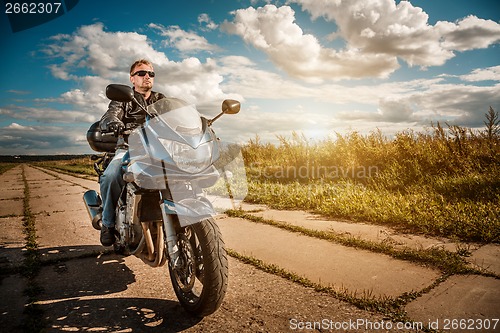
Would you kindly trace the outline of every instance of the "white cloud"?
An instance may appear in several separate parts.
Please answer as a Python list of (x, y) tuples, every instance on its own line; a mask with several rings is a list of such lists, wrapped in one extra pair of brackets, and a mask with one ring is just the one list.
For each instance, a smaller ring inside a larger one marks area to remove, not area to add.
[[(188, 57), (178, 62), (169, 60), (165, 54), (156, 50), (146, 35), (130, 32), (106, 32), (102, 23), (97, 23), (92, 25), (80, 27), (72, 35), (58, 35), (51, 38), (44, 51), (54, 58), (62, 58), (62, 63), (51, 67), (55, 77), (68, 80), (73, 80), (83, 84), (84, 89), (69, 91), (60, 96), (59, 101), (73, 104), (103, 113), (108, 102), (103, 102), (102, 96), (105, 86), (110, 83), (118, 83), (129, 84), (128, 73), (130, 65), (137, 59), (145, 58), (151, 61), (157, 74), (154, 90), (159, 91), (167, 95), (183, 98), (191, 102), (200, 104), (209, 103), (216, 99), (223, 99), (226, 95), (219, 86), (223, 78), (216, 70), (215, 62), (208, 58), (203, 64), (197, 57)], [(159, 30), (169, 36), (170, 40), (181, 50), (215, 50), (217, 47), (204, 42), (204, 38), (184, 31), (175, 27), (166, 28), (160, 25), (150, 24), (150, 27)], [(90, 75), (77, 76), (82, 69), (86, 69)]]
[(43, 50), (46, 54), (55, 58), (63, 59), (62, 63), (51, 67), (54, 76), (69, 79), (75, 79), (76, 74), (70, 73), (78, 69), (87, 69), (92, 73), (103, 78), (113, 79), (117, 77), (117, 73), (127, 73), (131, 64), (136, 60), (142, 58), (146, 58), (158, 65), (163, 65), (169, 62), (165, 54), (154, 49), (146, 36), (133, 32), (105, 32), (103, 23), (96, 23), (94, 24), (80, 27), (72, 35), (57, 35), (52, 37), (48, 45)]
[(459, 125), (475, 127), (483, 125), (484, 115), (488, 110), (490, 105), (496, 110), (500, 110), (500, 84), (492, 86), (476, 86), (457, 84), (440, 84), (442, 85), (432, 86), (425, 92), (407, 97), (406, 100), (410, 103), (417, 105), (421, 113), (434, 113), (434, 119), (444, 119), (455, 123)]
[(209, 31), (218, 28), (218, 24), (214, 23), (210, 17), (207, 13), (203, 13), (198, 16), (198, 23), (205, 26), (205, 29), (203, 30), (207, 30)]
[(172, 62), (165, 66), (159, 67), (157, 71), (159, 73), (156, 82), (156, 90), (160, 91), (169, 96), (173, 96), (181, 98), (193, 103), (200, 104), (209, 103), (215, 100), (222, 100), (226, 95), (219, 85), (223, 81), (223, 77), (216, 71), (216, 62), (209, 58), (204, 64), (197, 58), (191, 57), (178, 62)]
[(479, 127), (483, 125), (484, 116), (490, 105), (497, 111), (500, 106), (500, 84), (493, 86), (475, 86), (459, 84), (433, 83), (429, 82), (422, 91), (410, 91), (404, 94), (388, 97), (382, 95), (378, 104), (377, 112), (355, 111), (337, 113), (337, 117), (342, 120), (360, 120), (374, 123), (378, 122), (385, 123), (405, 123), (417, 125), (428, 125), (433, 121), (445, 121), (462, 126)]
[(314, 95), (314, 89), (298, 83), (286, 79), (275, 73), (259, 69), (257, 65), (248, 58), (241, 56), (227, 56), (219, 60), (220, 65), (218, 69), (221, 74), (226, 78), (222, 86), (225, 90), (237, 92), (247, 98), (283, 99), (304, 97)]
[(49, 123), (72, 124), (82, 122), (89, 124), (101, 118), (94, 114), (90, 114), (84, 111), (66, 110), (61, 110), (50, 107), (37, 107), (17, 105), (11, 105), (0, 108), (0, 115), (7, 116), (12, 119), (16, 119), (32, 121), (34, 120), (40, 123)]
[[(40, 103), (59, 103), (73, 106), (80, 111), (87, 113), (91, 115), (98, 116), (107, 108), (109, 101), (105, 96), (105, 87), (109, 84), (117, 81), (118, 80), (106, 79), (96, 76), (87, 76), (79, 77), (75, 76), (74, 80), (78, 82), (81, 88), (73, 89), (63, 93), (58, 97), (54, 98), (35, 99), (35, 102)], [(125, 82), (125, 79), (121, 80), (117, 82)]]
[(219, 50), (219, 47), (208, 42), (207, 39), (193, 32), (186, 31), (175, 25), (166, 27), (162, 25), (151, 23), (149, 27), (158, 31), (161, 36), (166, 37), (164, 43), (168, 46), (173, 47), (177, 49), (183, 53), (194, 53), (200, 51), (206, 51), (211, 52)]
[(396, 5), (394, 0), (364, 1), (360, 0), (344, 1), (334, 1), (322, 0), (318, 1), (300, 0), (292, 0), (292, 2), (298, 3), (312, 15), (313, 19), (323, 16), (326, 20), (335, 22), (338, 27), (336, 36), (345, 40), (348, 46), (359, 49), (362, 54), (377, 54), (389, 57), (400, 57), (411, 65), (437, 65), (454, 56), (452, 52), (439, 46), (439, 36), (428, 23), (428, 15), (419, 8), (413, 6), (409, 1), (402, 1)]
[(373, 53), (361, 53), (357, 48), (350, 48), (340, 51), (322, 47), (316, 37), (310, 34), (305, 34), (301, 28), (295, 23), (295, 12), (288, 6), (277, 7), (273, 5), (267, 5), (256, 9), (252, 7), (235, 11), (233, 22), (223, 22), (222, 29), (227, 32), (241, 36), (245, 42), (265, 52), (276, 65), (292, 76), (304, 79), (319, 81), (326, 79), (335, 80), (350, 78), (359, 78), (368, 76), (381, 77), (386, 77), (392, 72), (399, 67), (396, 58)]
[(31, 91), (21, 90), (9, 89), (11, 90), (7, 90), (7, 92), (12, 94), (19, 95), (28, 95), (32, 93)]
[(493, 81), (500, 81), (500, 66), (493, 66), (495, 67), (483, 68), (479, 68), (474, 70), (470, 73), (469, 74), (460, 76), (461, 79), (465, 81), (469, 81), (473, 82), (482, 81), (492, 80)]
[(89, 151), (85, 136), (86, 129), (81, 128), (81, 132), (73, 127), (39, 126), (25, 126), (13, 123), (8, 126), (0, 128), (0, 151), (4, 154), (45, 154), (64, 153), (70, 151), (73, 153), (85, 153)]
[(15, 123), (11, 123), (9, 126), (5, 127), (5, 129), (12, 130), (27, 131), (25, 130), (31, 131), (35, 130), (33, 128), (28, 126), (24, 126), (14, 122)]
[(246, 57), (238, 56), (227, 56), (218, 60), (219, 71), (225, 79), (221, 86), (225, 90), (238, 92), (246, 98), (251, 98), (279, 100), (311, 98), (315, 101), (321, 101), (331, 104), (339, 104), (360, 103), (370, 105), (376, 105), (382, 96), (392, 99), (416, 93), (425, 90), (427, 86), (438, 84), (444, 81), (444, 78), (422, 79), (400, 82), (388, 82), (372, 84), (345, 85), (332, 83), (310, 84), (295, 80), (285, 78), (275, 73), (260, 69), (256, 63)]
[(476, 49), (487, 48), (492, 44), (500, 42), (500, 24), (491, 20), (484, 20), (472, 15), (467, 17), (454, 23), (441, 21), (436, 23), (435, 27), (439, 32), (442, 37), (442, 47), (451, 50), (464, 51)]

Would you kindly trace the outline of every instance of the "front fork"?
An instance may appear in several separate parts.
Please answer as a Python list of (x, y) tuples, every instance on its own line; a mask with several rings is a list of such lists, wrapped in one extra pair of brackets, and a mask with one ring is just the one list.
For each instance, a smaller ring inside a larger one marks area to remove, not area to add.
[(180, 255), (179, 250), (177, 244), (177, 234), (175, 224), (175, 220), (174, 216), (176, 212), (169, 208), (169, 204), (170, 202), (162, 197), (162, 202), (160, 205), (163, 221), (168, 253), (170, 262), (170, 267), (174, 269), (180, 265), (179, 259)]

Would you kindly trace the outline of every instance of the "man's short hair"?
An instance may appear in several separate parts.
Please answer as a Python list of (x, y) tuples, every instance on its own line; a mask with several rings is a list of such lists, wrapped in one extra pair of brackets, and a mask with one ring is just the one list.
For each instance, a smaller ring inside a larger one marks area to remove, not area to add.
[(142, 65), (146, 65), (151, 67), (152, 69), (153, 67), (153, 66), (151, 62), (145, 59), (140, 59), (136, 61), (131, 65), (130, 72), (131, 76), (133, 74), (136, 67)]

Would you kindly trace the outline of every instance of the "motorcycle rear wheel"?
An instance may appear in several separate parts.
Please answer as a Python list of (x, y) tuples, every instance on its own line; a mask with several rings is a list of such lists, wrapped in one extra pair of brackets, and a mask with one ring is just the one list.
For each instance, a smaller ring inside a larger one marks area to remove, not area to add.
[(170, 277), (177, 297), (180, 303), (187, 312), (197, 316), (206, 316), (211, 314), (217, 310), (222, 302), (227, 288), (228, 280), (228, 264), (227, 255), (220, 231), (217, 225), (213, 219), (207, 219), (199, 223), (183, 228), (181, 233), (178, 234), (178, 240), (177, 245), (180, 252), (180, 262), (177, 268), (173, 268), (169, 262), (169, 267)]

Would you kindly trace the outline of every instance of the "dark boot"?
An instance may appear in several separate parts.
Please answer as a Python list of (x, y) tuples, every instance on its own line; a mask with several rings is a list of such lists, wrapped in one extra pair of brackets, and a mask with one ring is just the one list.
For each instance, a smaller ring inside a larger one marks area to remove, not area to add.
[(115, 231), (114, 227), (111, 227), (109, 228), (103, 225), (102, 224), (101, 229), (100, 240), (102, 245), (105, 246), (110, 246), (114, 244), (115, 240)]

